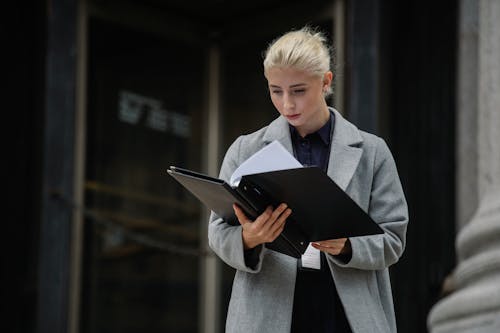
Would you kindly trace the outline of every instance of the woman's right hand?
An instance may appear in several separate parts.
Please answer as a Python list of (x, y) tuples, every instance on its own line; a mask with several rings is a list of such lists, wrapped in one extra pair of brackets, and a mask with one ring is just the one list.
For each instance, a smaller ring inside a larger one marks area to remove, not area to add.
[(284, 228), (286, 220), (291, 215), (291, 210), (286, 204), (282, 203), (273, 211), (272, 207), (268, 206), (266, 210), (254, 221), (248, 218), (237, 204), (233, 204), (233, 208), (241, 226), (242, 224), (242, 237), (245, 250), (251, 249), (261, 244), (272, 242), (280, 235)]

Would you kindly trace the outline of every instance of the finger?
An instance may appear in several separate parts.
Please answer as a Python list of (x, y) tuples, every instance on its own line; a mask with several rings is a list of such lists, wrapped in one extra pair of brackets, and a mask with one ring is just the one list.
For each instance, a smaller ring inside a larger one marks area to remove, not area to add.
[(285, 227), (285, 223), (283, 223), (280, 227), (275, 230), (272, 235), (272, 240), (270, 241), (274, 241), (283, 231)]
[(287, 208), (273, 224), (270, 229), (271, 233), (275, 234), (273, 233), (278, 229), (284, 227), (284, 225), (287, 219), (291, 214), (292, 210), (289, 208)]
[(338, 239), (335, 239), (313, 242), (321, 246), (328, 247), (333, 247), (344, 246), (347, 240), (347, 238), (342, 238)]
[(264, 226), (271, 216), (272, 212), (272, 206), (268, 206), (264, 212), (255, 220), (255, 227), (257, 228), (261, 228)]
[(283, 203), (273, 210), (271, 214), (266, 221), (262, 225), (264, 230), (269, 231), (270, 231), (280, 216), (287, 207), (287, 205)]
[(275, 222), (287, 208), (287, 205), (284, 203), (282, 203), (274, 210), (271, 216), (272, 220), (272, 222)]
[(348, 248), (349, 246), (348, 239), (346, 238), (340, 238), (342, 239), (337, 239), (315, 242), (312, 243), (312, 246), (321, 251), (322, 251), (335, 255), (350, 251)]
[(272, 213), (267, 220), (262, 224), (261, 231), (264, 234), (268, 236), (266, 237), (271, 237), (273, 233), (279, 226), (278, 220), (281, 215), (286, 208), (286, 204), (280, 204), (277, 208), (272, 211)]
[(233, 209), (238, 220), (241, 225), (243, 225), (249, 222), (251, 222), (250, 221), (243, 211), (237, 204), (233, 204)]
[(271, 242), (275, 240), (283, 231), (285, 227), (286, 222), (291, 213), (291, 209), (288, 208), (282, 213), (276, 222), (274, 222), (274, 223), (269, 231), (270, 235), (270, 239), (269, 242)]
[(341, 246), (327, 246), (315, 244), (313, 242), (312, 246), (317, 249), (321, 251), (325, 251), (325, 252), (337, 254), (338, 253), (342, 250), (343, 247)]
[(340, 254), (340, 250), (339, 248), (329, 247), (319, 245), (316, 243), (312, 243), (312, 246), (317, 249), (323, 252), (328, 253), (333, 255), (337, 255)]
[(334, 249), (337, 248), (341, 248), (342, 246), (342, 244), (327, 242), (313, 242), (312, 245), (315, 246), (323, 248), (330, 248)]

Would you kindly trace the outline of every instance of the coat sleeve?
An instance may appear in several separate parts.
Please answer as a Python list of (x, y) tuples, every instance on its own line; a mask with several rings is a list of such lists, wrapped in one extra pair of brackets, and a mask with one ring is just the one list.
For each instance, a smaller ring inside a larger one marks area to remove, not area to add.
[[(256, 273), (260, 271), (262, 258), (266, 249), (262, 246), (256, 247), (252, 256), (258, 258), (253, 266), (245, 261), (245, 251), (243, 246), (242, 233), (242, 226), (232, 226), (227, 223), (221, 218), (212, 212), (209, 220), (208, 233), (208, 237), (209, 245), (214, 252), (228, 265), (236, 269), (252, 273)], [(240, 148), (243, 137), (239, 137), (229, 148), (224, 158), (219, 176), (219, 178), (228, 181), (234, 171), (238, 166), (238, 160)]]
[(388, 267), (398, 261), (404, 251), (406, 240), (406, 231), (409, 218), (407, 205), (394, 160), (385, 142), (381, 139), (377, 138), (376, 152), (374, 166), (374, 171), (368, 212), (374, 221), (384, 230), (384, 234), (350, 238), (352, 250), (352, 256), (350, 261), (344, 262), (334, 256), (329, 256), (338, 266), (368, 270), (380, 270)]

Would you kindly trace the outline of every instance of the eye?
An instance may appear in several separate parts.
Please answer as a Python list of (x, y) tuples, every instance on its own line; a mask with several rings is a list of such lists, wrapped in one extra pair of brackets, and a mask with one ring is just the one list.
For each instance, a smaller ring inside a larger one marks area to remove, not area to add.
[(297, 89), (293, 90), (293, 94), (298, 95), (304, 94), (306, 90), (302, 88), (301, 89)]
[(283, 93), (282, 92), (281, 90), (271, 90), (271, 93), (275, 95), (279, 95)]

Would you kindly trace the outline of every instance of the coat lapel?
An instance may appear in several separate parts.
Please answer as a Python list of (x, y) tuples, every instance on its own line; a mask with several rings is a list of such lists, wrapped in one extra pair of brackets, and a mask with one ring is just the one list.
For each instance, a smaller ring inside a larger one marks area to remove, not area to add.
[[(335, 115), (335, 122), (331, 146), (331, 150), (327, 174), (331, 178), (345, 191), (353, 176), (362, 155), (362, 148), (357, 147), (363, 141), (358, 129), (352, 124), (345, 120), (338, 111), (332, 109)], [(263, 141), (267, 144), (277, 139), (293, 156), (293, 148), (289, 131), (288, 122), (281, 116), (270, 123), (263, 137)]]
[(334, 110), (335, 118), (335, 125), (331, 145), (331, 149), (327, 173), (329, 177), (333, 179), (337, 185), (345, 191), (350, 182), (359, 163), (362, 153), (362, 148), (358, 147), (363, 140), (357, 128), (342, 117), (340, 113)]
[(264, 144), (268, 144), (277, 139), (283, 146), (285, 148), (293, 155), (293, 149), (288, 123), (286, 119), (281, 116), (269, 124), (269, 125), (263, 137)]

